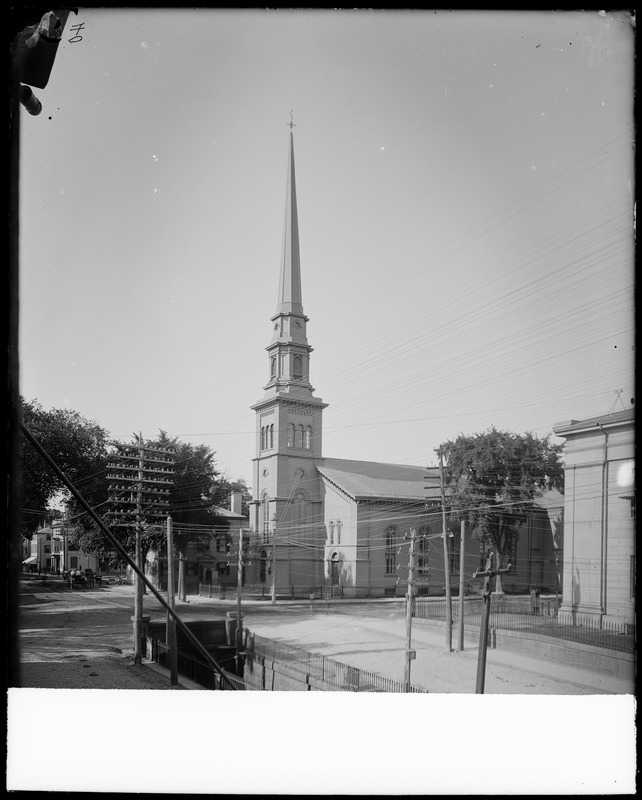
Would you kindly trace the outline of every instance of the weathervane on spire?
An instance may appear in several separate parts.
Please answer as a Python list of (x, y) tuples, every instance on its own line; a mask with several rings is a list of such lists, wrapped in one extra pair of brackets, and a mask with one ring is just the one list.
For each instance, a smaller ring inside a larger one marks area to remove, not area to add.
[(290, 121), (288, 124), (292, 132), (292, 128), (296, 126), (294, 122), (293, 121), (293, 110), (290, 110)]

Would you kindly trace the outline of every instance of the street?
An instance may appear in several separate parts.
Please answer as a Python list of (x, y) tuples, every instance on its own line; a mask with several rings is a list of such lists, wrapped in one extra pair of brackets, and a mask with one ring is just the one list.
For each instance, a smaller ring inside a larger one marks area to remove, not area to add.
[[(59, 578), (50, 578), (43, 587), (40, 580), (23, 580), (21, 584), (20, 642), (23, 686), (38, 688), (166, 688), (167, 681), (160, 676), (140, 677), (136, 686), (113, 687), (113, 677), (103, 687), (96, 660), (119, 658), (121, 662), (132, 653), (134, 590), (132, 585), (114, 585), (104, 588), (68, 590)], [(403, 680), (406, 642), (404, 601), (379, 602), (303, 602), (280, 601), (273, 607), (268, 600), (244, 602), (242, 608), (244, 626), (257, 636), (282, 641), (399, 682)], [(488, 650), (485, 694), (560, 695), (623, 694), (634, 692), (633, 684), (607, 676), (501, 650)], [(453, 637), (453, 652), (446, 652), (445, 630), (433, 627), (424, 620), (412, 620), (412, 648), (417, 654), (411, 665), (411, 684), (432, 693), (474, 694), (477, 665), (477, 647), (467, 643), (463, 652), (455, 651), (457, 637)], [(187, 602), (177, 602), (176, 609), (184, 621), (203, 619), (224, 619), (227, 612), (236, 613), (236, 598), (222, 600), (189, 595)], [(144, 613), (163, 621), (167, 612), (150, 592), (144, 597)]]
[[(169, 732), (175, 763), (190, 763), (203, 791), (235, 793), (260, 773), (259, 792), (284, 778), (283, 736), (261, 736), (250, 772), (211, 770), (212, 741), (225, 764), (239, 763), (238, 741), (245, 741), (257, 721), (276, 719), (287, 733), (287, 785), (296, 793), (307, 793), (313, 753), (330, 742), (337, 752), (354, 752), (382, 788), (393, 793), (403, 789), (384, 768), (391, 754), (400, 763), (401, 733), (410, 717), (412, 734), (402, 747), (414, 769), (415, 790), (424, 794), (435, 791), (435, 766), (424, 770), (425, 758), (445, 741), (456, 741), (462, 722), (471, 733), (485, 720), (479, 711), (495, 712), (494, 726), (503, 731), (537, 729), (537, 736), (502, 736), (502, 750), (514, 772), (501, 771), (501, 784), (521, 793), (532, 756), (547, 757), (547, 769), (528, 779), (533, 787), (562, 768), (559, 759), (551, 761), (560, 727), (572, 730), (571, 749), (564, 745), (565, 761), (580, 786), (590, 779), (608, 787), (629, 779), (635, 751), (622, 744), (634, 739), (634, 698), (603, 695), (621, 687), (611, 684), (600, 692), (604, 676), (576, 672), (570, 677), (557, 665), (534, 659), (521, 661), (513, 654), (490, 650), (486, 684), (494, 705), (480, 705), (474, 697), (476, 650), (446, 653), (443, 631), (431, 629), (422, 620), (413, 625), (413, 646), (418, 653), (412, 667), (412, 685), (423, 685), (436, 694), (393, 695), (340, 692), (257, 692), (151, 691), (37, 691), (41, 689), (170, 689), (168, 674), (133, 664), (132, 639), (133, 586), (127, 585), (71, 592), (53, 578), (48, 582), (21, 579), (20, 639), (23, 689), (9, 691), (9, 772), (13, 786), (28, 788), (118, 791), (148, 791), (160, 781), (164, 791), (185, 792), (185, 771), (139, 770), (140, 763), (156, 764)], [(255, 634), (319, 651), (337, 660), (399, 679), (404, 670), (404, 603), (336, 603), (328, 606), (281, 602), (274, 607), (268, 601), (243, 604), (244, 622)], [(189, 602), (176, 604), (182, 619), (220, 618), (237, 607), (233, 600), (221, 601), (189, 596)], [(70, 770), (60, 770), (58, 748), (44, 749), (33, 762), (33, 741), (45, 720), (53, 724), (56, 738), (65, 743)], [(437, 765), (449, 792), (456, 791), (468, 773), (453, 771), (451, 758)], [(487, 760), (476, 738), (465, 749), (469, 769), (478, 774)], [(145, 595), (145, 611), (154, 619), (164, 619), (165, 611), (152, 595)], [(115, 768), (105, 771), (104, 753)], [(598, 730), (612, 732), (608, 737), (598, 736)], [(145, 721), (142, 727), (130, 723), (136, 719)]]

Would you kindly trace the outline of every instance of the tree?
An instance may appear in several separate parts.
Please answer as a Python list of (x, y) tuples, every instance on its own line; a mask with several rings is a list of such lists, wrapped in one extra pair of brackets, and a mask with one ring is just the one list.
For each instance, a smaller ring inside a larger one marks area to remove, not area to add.
[(561, 454), (564, 446), (552, 444), (549, 435), (541, 440), (531, 432), (520, 435), (492, 428), (488, 432), (469, 436), (461, 435), (453, 441), (444, 442), (438, 450), (445, 460), (444, 479), (449, 493), (450, 515), (453, 520), (466, 522), (473, 529), (473, 535), (493, 548), (499, 557), (501, 566), (512, 548), (518, 529), (535, 509), (534, 498), (546, 489), (556, 489), (563, 493), (564, 474)]
[[(107, 440), (107, 433), (98, 423), (86, 419), (77, 412), (69, 409), (45, 411), (37, 401), (27, 401), (20, 397), (20, 409), (22, 422), (41, 444), (64, 473), (85, 495), (90, 503), (99, 503), (103, 498), (102, 492)], [(23, 435), (20, 448), (21, 454), (20, 470), (21, 494), (20, 508), (22, 535), (30, 536), (40, 519), (50, 519), (55, 511), (53, 505), (55, 501), (67, 501), (71, 496), (64, 484), (27, 439)]]
[[(215, 454), (207, 445), (194, 445), (169, 436), (165, 431), (160, 431), (158, 437), (143, 441), (146, 447), (171, 448), (175, 450), (174, 471), (174, 482), (170, 489), (168, 515), (172, 516), (175, 543), (180, 552), (184, 552), (187, 542), (191, 541), (197, 549), (204, 547), (214, 528), (228, 528), (228, 521), (214, 512), (214, 506), (226, 504), (229, 497), (229, 483), (220, 477), (214, 458)], [(74, 501), (67, 506), (69, 514), (78, 520), (74, 542), (82, 550), (95, 555), (114, 566), (122, 566), (122, 559), (116, 554), (105, 536), (81, 510)], [(142, 538), (143, 557), (150, 550), (164, 552), (166, 545), (166, 530), (164, 525), (147, 525)], [(111, 530), (127, 551), (133, 555), (135, 551), (135, 524), (128, 527), (114, 526)], [(103, 480), (104, 494), (101, 502), (107, 499), (107, 480)], [(108, 460), (106, 456), (104, 476)]]

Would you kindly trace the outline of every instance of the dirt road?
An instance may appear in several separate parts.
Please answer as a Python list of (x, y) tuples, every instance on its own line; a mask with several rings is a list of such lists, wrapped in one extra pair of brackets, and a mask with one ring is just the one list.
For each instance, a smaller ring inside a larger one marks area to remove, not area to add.
[(133, 594), (130, 586), (128, 593), (113, 593), (111, 588), (71, 591), (62, 587), (62, 581), (51, 579), (43, 586), (39, 580), (21, 582), (19, 630), (21, 688), (58, 689), (170, 689), (167, 678), (148, 667), (134, 664), (132, 648), (132, 632)]

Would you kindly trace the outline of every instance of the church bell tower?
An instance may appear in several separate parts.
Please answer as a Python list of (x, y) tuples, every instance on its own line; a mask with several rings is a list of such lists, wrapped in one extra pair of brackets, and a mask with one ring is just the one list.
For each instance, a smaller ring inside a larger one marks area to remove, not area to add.
[(308, 317), (304, 314), (302, 302), (298, 223), (293, 138), (290, 130), (285, 215), (277, 308), (271, 319), (272, 339), (267, 348), (267, 381), (262, 399), (252, 406), (256, 416), (256, 430), (251, 524), (264, 548), (261, 555), (266, 561), (261, 570), (266, 582), (272, 581), (271, 571), (276, 570), (278, 586), (315, 583), (322, 573), (323, 565), (316, 546), (320, 536), (324, 538), (320, 481), (314, 462), (322, 457), (322, 413), (327, 404), (313, 395), (314, 389), (310, 382), (310, 356), (312, 349), (307, 340)]

